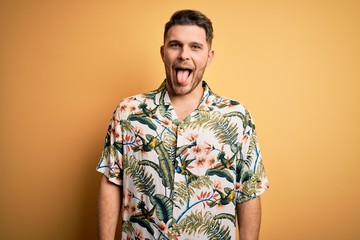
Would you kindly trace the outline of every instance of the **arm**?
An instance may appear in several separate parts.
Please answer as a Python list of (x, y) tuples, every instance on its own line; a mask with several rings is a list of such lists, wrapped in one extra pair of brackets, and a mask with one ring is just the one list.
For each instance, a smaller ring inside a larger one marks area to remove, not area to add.
[(257, 240), (259, 236), (260, 227), (261, 219), (261, 208), (260, 197), (256, 197), (256, 198), (243, 203), (237, 204), (237, 210), (238, 228), (240, 240)]
[(116, 228), (118, 223), (119, 216), (122, 198), (122, 188), (108, 181), (108, 179), (103, 174), (100, 185), (100, 189), (98, 201), (98, 240), (113, 240), (115, 237)]

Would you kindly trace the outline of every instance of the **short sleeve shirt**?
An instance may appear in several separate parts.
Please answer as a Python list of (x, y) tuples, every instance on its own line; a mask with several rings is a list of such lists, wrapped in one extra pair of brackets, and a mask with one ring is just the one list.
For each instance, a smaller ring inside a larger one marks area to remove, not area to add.
[(243, 105), (236, 101), (214, 94), (204, 81), (204, 95), (198, 107), (185, 119), (181, 121), (176, 116), (164, 83), (155, 91), (130, 97), (123, 100), (116, 109), (110, 122), (101, 158), (96, 169), (102, 173), (112, 182), (123, 187), (122, 215), (122, 239), (235, 239), (236, 205), (261, 195), (268, 187), (268, 181), (265, 172), (255, 131), (255, 126), (251, 115)]

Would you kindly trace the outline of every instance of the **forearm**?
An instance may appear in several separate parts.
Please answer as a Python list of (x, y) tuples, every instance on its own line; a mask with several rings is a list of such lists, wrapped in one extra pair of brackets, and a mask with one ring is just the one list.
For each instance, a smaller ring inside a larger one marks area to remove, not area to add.
[(240, 204), (237, 204), (237, 209), (238, 227), (240, 240), (257, 240), (259, 237), (260, 226), (261, 220), (261, 208), (260, 197), (256, 198)]
[(105, 176), (102, 176), (98, 201), (98, 240), (113, 240), (115, 237), (116, 228), (118, 223), (119, 216), (121, 204), (121, 198), (122, 192), (120, 187), (114, 184), (109, 182)]

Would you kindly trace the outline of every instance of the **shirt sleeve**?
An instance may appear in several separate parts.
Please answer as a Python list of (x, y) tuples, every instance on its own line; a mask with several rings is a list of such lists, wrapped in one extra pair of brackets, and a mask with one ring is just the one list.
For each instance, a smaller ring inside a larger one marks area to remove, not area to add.
[(123, 172), (122, 168), (123, 150), (123, 143), (121, 123), (120, 114), (120, 106), (118, 106), (114, 112), (112, 119), (110, 121), (108, 129), (104, 143), (103, 149), (100, 160), (97, 167), (97, 171), (104, 174), (108, 179), (110, 181), (118, 185), (122, 186)]
[(259, 146), (259, 144), (255, 129), (255, 125), (251, 116), (249, 112), (246, 111), (245, 124), (244, 133), (241, 140), (240, 145), (241, 152), (240, 157), (237, 162), (236, 171), (236, 202), (239, 203), (245, 202), (263, 194), (269, 187), (268, 184), (268, 180), (265, 171)]

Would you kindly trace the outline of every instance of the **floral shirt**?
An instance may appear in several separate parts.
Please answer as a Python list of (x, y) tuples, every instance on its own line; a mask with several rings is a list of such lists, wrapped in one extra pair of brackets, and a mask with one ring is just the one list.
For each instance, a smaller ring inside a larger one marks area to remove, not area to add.
[(110, 123), (100, 161), (96, 169), (105, 175), (112, 182), (123, 187), (122, 215), (122, 239), (235, 239), (236, 205), (261, 195), (269, 187), (261, 157), (253, 121), (248, 111), (239, 102), (214, 94), (204, 81), (204, 95), (198, 107), (183, 121), (178, 120), (163, 82), (158, 90), (124, 99), (117, 108)]

